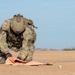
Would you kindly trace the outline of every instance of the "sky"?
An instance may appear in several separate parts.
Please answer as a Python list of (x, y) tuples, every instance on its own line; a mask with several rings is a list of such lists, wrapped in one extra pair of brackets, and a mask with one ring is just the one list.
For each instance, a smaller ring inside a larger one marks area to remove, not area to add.
[(38, 27), (38, 29), (35, 29), (36, 33), (37, 33), (37, 37), (36, 42), (35, 44), (36, 48), (45, 48), (58, 49), (71, 48), (75, 48), (75, 0), (0, 0), (0, 27), (1, 25), (4, 21), (13, 17), (13, 15), (18, 14), (22, 14), (25, 18), (32, 19), (34, 23), (34, 25)]

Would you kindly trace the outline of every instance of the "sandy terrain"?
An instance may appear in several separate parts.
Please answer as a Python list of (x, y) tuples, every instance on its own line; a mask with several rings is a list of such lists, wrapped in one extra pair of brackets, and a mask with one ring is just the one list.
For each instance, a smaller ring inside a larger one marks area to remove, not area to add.
[[(33, 60), (40, 62), (54, 64), (50, 66), (30, 66), (20, 65), (16, 66), (8, 65), (0, 65), (0, 75), (75, 75), (75, 51), (35, 51), (34, 55), (34, 59)], [(18, 55), (14, 52), (12, 52), (14, 56)]]

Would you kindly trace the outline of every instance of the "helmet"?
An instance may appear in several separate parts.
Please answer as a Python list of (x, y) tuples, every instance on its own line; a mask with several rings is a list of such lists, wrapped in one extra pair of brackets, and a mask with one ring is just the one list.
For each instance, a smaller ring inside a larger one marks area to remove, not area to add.
[(12, 31), (18, 35), (24, 31), (25, 29), (25, 25), (23, 16), (19, 14), (15, 15), (14, 14), (13, 20), (12, 18), (11, 23), (10, 28), (11, 26)]

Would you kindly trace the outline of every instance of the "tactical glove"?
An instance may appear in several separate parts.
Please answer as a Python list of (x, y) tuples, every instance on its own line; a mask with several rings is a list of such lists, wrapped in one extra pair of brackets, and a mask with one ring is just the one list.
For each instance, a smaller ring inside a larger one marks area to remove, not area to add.
[(5, 64), (5, 62), (8, 57), (12, 57), (13, 56), (9, 53), (5, 54), (2, 54), (1, 56), (2, 58), (0, 60), (0, 64)]
[(12, 57), (13, 56), (9, 53), (6, 54), (6, 60), (8, 57)]

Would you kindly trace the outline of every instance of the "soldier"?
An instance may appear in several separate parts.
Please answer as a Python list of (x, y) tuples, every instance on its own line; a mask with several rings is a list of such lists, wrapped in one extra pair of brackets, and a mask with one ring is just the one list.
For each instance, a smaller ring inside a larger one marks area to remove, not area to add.
[(38, 28), (36, 27), (35, 27), (32, 20), (25, 18), (21, 15), (19, 14), (15, 15), (14, 16), (12, 19), (9, 19), (4, 22), (3, 23), (1, 27), (2, 29), (2, 31), (0, 35), (0, 55), (1, 59), (0, 60), (0, 64), (4, 64), (7, 58), (8, 58), (12, 59), (10, 60), (13, 61), (12, 56), (12, 55), (9, 51), (9, 49), (14, 50), (12, 51), (18, 52), (19, 51), (18, 57), (17, 58), (24, 61), (28, 62), (32, 60), (35, 47), (34, 45), (36, 38), (36, 34), (34, 30), (34, 28)]

